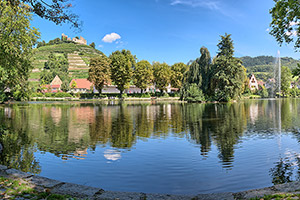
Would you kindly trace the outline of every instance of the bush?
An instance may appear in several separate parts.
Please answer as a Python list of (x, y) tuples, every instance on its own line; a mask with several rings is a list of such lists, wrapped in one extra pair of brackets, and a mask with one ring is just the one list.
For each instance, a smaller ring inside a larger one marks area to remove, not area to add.
[(44, 95), (44, 94), (40, 92), (35, 92), (37, 93), (33, 93), (32, 92), (31, 97), (43, 97)]
[(205, 100), (204, 96), (201, 89), (194, 83), (192, 84), (191, 84), (188, 88), (184, 97), (184, 100), (190, 102), (201, 102)]
[(45, 97), (53, 97), (55, 94), (56, 93), (45, 93)]
[(73, 96), (69, 93), (63, 92), (59, 92), (55, 94), (55, 97), (60, 98), (67, 97), (71, 97)]

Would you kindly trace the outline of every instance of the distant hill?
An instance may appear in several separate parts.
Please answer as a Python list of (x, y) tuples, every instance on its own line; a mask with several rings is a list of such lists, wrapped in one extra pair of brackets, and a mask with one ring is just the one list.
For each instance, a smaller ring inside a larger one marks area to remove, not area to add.
[(68, 41), (64, 41), (59, 44), (55, 44), (42, 46), (34, 49), (34, 54), (32, 59), (34, 69), (33, 69), (29, 79), (32, 82), (38, 82), (39, 77), (42, 70), (44, 66), (44, 63), (48, 61), (48, 56), (52, 53), (56, 55), (66, 55), (68, 59), (69, 63), (69, 73), (70, 77), (75, 78), (88, 78), (88, 70), (89, 62), (90, 58), (99, 56), (100, 55), (104, 55), (102, 52), (87, 45), (79, 44), (72, 42)]
[[(274, 67), (275, 62), (276, 58), (272, 56), (264, 56), (252, 57), (246, 56), (239, 58), (242, 60), (243, 64), (247, 70), (248, 75), (249, 74), (255, 74), (256, 78), (266, 81), (268, 79), (273, 77)], [(281, 65), (289, 67), (292, 71), (295, 67), (296, 68), (298, 62), (300, 65), (300, 60), (297, 60), (290, 57), (281, 57)]]

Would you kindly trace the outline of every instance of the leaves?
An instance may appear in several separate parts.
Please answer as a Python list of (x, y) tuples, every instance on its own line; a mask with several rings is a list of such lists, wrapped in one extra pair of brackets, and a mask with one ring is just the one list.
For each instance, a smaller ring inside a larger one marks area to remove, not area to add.
[(153, 72), (155, 85), (156, 89), (157, 87), (162, 93), (170, 83), (171, 69), (168, 64), (164, 63), (154, 62), (153, 65)]
[(116, 51), (111, 54), (109, 58), (111, 59), (111, 78), (113, 82), (117, 85), (118, 90), (120, 90), (121, 94), (122, 94), (125, 89), (129, 87), (133, 74), (133, 70), (135, 66), (135, 60), (136, 60), (135, 56), (133, 56), (129, 50), (124, 50), (120, 51)]
[(141, 60), (143, 61), (138, 62), (135, 68), (134, 73), (134, 84), (139, 88), (143, 90), (145, 90), (153, 81), (153, 70), (152, 66), (148, 61), (144, 60)]
[(111, 73), (110, 70), (110, 66), (111, 60), (105, 56), (103, 56), (105, 55), (94, 58), (93, 57), (90, 61), (90, 65), (89, 74), (88, 80), (92, 82), (97, 90), (101, 93), (104, 86), (105, 85), (107, 85), (110, 81), (110, 77)]
[(10, 90), (11, 94), (17, 92), (21, 94), (20, 99), (26, 98), (26, 93), (28, 93), (28, 87), (27, 80), (29, 76), (29, 73), (32, 68), (30, 61), (30, 58), (32, 54), (32, 48), (35, 43), (39, 37), (39, 33), (36, 28), (31, 28), (30, 24), (31, 16), (27, 6), (23, 4), (19, 4), (13, 7), (8, 1), (5, 0), (0, 2), (0, 72), (1, 75), (0, 80), (0, 90), (1, 97), (5, 91)]

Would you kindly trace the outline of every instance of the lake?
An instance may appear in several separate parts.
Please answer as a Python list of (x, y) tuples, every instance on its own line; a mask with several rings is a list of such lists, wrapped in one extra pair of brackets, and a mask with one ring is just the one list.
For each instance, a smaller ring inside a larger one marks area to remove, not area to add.
[(143, 102), (136, 103), (126, 102), (122, 103), (110, 102), (103, 103), (67, 102), (33, 102), (4, 105), (0, 106), (0, 117), (2, 129), (6, 129), (11, 131), (4, 131), (1, 141), (5, 148), (0, 157), (0, 164), (57, 180), (102, 188), (106, 190), (119, 191), (127, 191), (152, 193), (187, 194), (226, 192), (236, 192), (245, 190), (265, 187), (300, 179), (300, 99), (272, 99), (268, 100), (250, 100), (224, 104), (202, 104)]

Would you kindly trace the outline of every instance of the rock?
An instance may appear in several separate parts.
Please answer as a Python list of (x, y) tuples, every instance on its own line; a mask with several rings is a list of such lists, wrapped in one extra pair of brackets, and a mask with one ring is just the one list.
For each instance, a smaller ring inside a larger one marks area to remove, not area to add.
[(7, 172), (6, 173), (10, 176), (11, 176), (23, 179), (23, 178), (27, 178), (33, 175), (28, 173), (27, 173), (14, 169), (9, 169), (5, 171)]
[(234, 200), (234, 198), (233, 193), (214, 193), (212, 194), (200, 194), (195, 197), (194, 198), (194, 199), (199, 200)]
[(33, 176), (27, 179), (28, 183), (43, 187), (50, 188), (51, 188), (58, 185), (58, 184), (62, 184), (62, 182), (60, 181), (55, 180), (46, 178), (45, 177), (37, 176)]
[(100, 189), (76, 184), (68, 183), (64, 183), (64, 184), (56, 186), (51, 190), (51, 193), (56, 194), (58, 194), (69, 195), (73, 197), (84, 198), (92, 198)]

